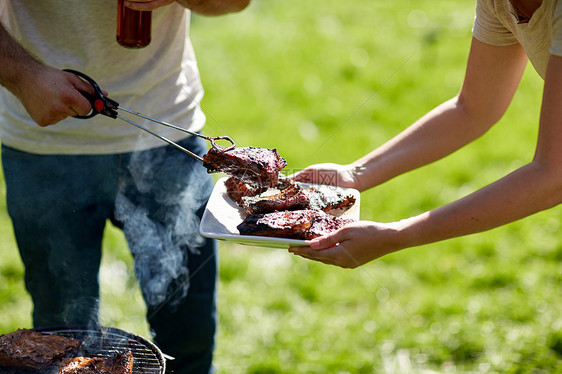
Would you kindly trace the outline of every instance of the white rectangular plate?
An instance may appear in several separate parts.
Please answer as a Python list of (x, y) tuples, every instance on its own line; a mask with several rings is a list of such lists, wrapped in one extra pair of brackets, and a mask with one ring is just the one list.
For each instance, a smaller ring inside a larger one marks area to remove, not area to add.
[[(287, 248), (291, 246), (304, 246), (308, 245), (309, 241), (302, 240), (270, 237), (261, 236), (241, 235), (237, 227), (244, 219), (246, 215), (242, 208), (237, 205), (228, 195), (226, 191), (225, 182), (229, 177), (223, 177), (217, 181), (203, 215), (199, 231), (202, 236), (232, 242), (240, 244), (267, 247), (282, 248)], [(347, 211), (340, 216), (344, 217), (359, 220), (360, 194), (358, 190), (338, 187), (345, 193), (352, 194), (356, 200), (355, 204)], [(315, 186), (308, 184), (303, 184), (304, 187), (311, 186)]]

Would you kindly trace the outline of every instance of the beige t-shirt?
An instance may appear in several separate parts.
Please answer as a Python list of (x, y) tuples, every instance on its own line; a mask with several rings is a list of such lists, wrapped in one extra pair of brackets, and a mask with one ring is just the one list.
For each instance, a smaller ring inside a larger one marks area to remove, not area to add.
[[(142, 49), (127, 49), (116, 43), (116, 0), (97, 0), (93, 1), (73, 0), (0, 0), (0, 19), (9, 32), (30, 52), (48, 65), (59, 69), (68, 68), (81, 71), (91, 77), (123, 107), (196, 131), (203, 127), (205, 119), (199, 105), (203, 92), (194, 53), (188, 35), (190, 12), (176, 3), (154, 10), (152, 14), (152, 39), (150, 44)], [(68, 118), (54, 125), (43, 128), (34, 123), (19, 100), (4, 87), (0, 87), (0, 138), (3, 143), (13, 148), (40, 154), (102, 154), (127, 152), (165, 145), (163, 141), (119, 119), (114, 119), (100, 115), (84, 120)], [(141, 124), (173, 140), (185, 138), (186, 134), (140, 120)]]
[(542, 5), (537, 9), (528, 23), (518, 24), (516, 11), (509, 0), (478, 0), (473, 32), (475, 38), (487, 44), (499, 46), (520, 43), (535, 69), (544, 80), (548, 59), (551, 54), (562, 57), (562, 1), (556, 0), (543, 0)]

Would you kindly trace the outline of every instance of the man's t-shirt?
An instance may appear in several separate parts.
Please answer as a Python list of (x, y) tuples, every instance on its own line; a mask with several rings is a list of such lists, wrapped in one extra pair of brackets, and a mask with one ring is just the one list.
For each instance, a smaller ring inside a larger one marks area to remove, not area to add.
[[(189, 11), (175, 3), (152, 11), (152, 41), (147, 47), (140, 49), (130, 49), (120, 46), (116, 40), (117, 0), (84, 1), (80, 0), (44, 0), (38, 1), (16, 0), (1, 0), (0, 5), (0, 16), (3, 24), (15, 39), (34, 56), (50, 66), (60, 69), (68, 68), (80, 71), (90, 76), (122, 106), (158, 119), (195, 131), (203, 127), (205, 119), (199, 105), (203, 92), (194, 53), (189, 38)], [(0, 139), (5, 145), (28, 152), (43, 154), (99, 154), (120, 153), (166, 145), (163, 141), (121, 120), (98, 115), (86, 120), (68, 118), (56, 124), (43, 128), (34, 123), (19, 100), (4, 87), (0, 87)], [(180, 140), (188, 135), (183, 133), (140, 120), (141, 124), (173, 140)]]

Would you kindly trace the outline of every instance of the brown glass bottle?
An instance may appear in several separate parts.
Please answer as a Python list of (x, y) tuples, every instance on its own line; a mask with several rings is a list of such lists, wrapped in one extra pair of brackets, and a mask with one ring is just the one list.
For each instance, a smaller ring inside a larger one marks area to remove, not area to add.
[(125, 6), (124, 0), (118, 0), (117, 9), (117, 30), (116, 37), (119, 44), (125, 47), (134, 48), (141, 48), (147, 46), (151, 40), (151, 18), (152, 12), (148, 11), (139, 11), (131, 9)]

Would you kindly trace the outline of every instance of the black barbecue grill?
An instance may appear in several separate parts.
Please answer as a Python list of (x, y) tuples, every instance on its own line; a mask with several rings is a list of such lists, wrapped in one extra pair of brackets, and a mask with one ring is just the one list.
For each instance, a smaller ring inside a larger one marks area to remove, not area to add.
[(131, 351), (133, 356), (133, 374), (169, 374), (171, 371), (166, 372), (166, 360), (163, 354), (157, 346), (143, 337), (138, 335), (114, 328), (104, 327), (93, 329), (64, 327), (60, 328), (52, 328), (34, 329), (42, 333), (55, 334), (74, 338), (80, 340), (82, 344), (80, 348), (72, 352), (73, 357), (81, 356), (86, 357), (110, 357), (127, 351)]

